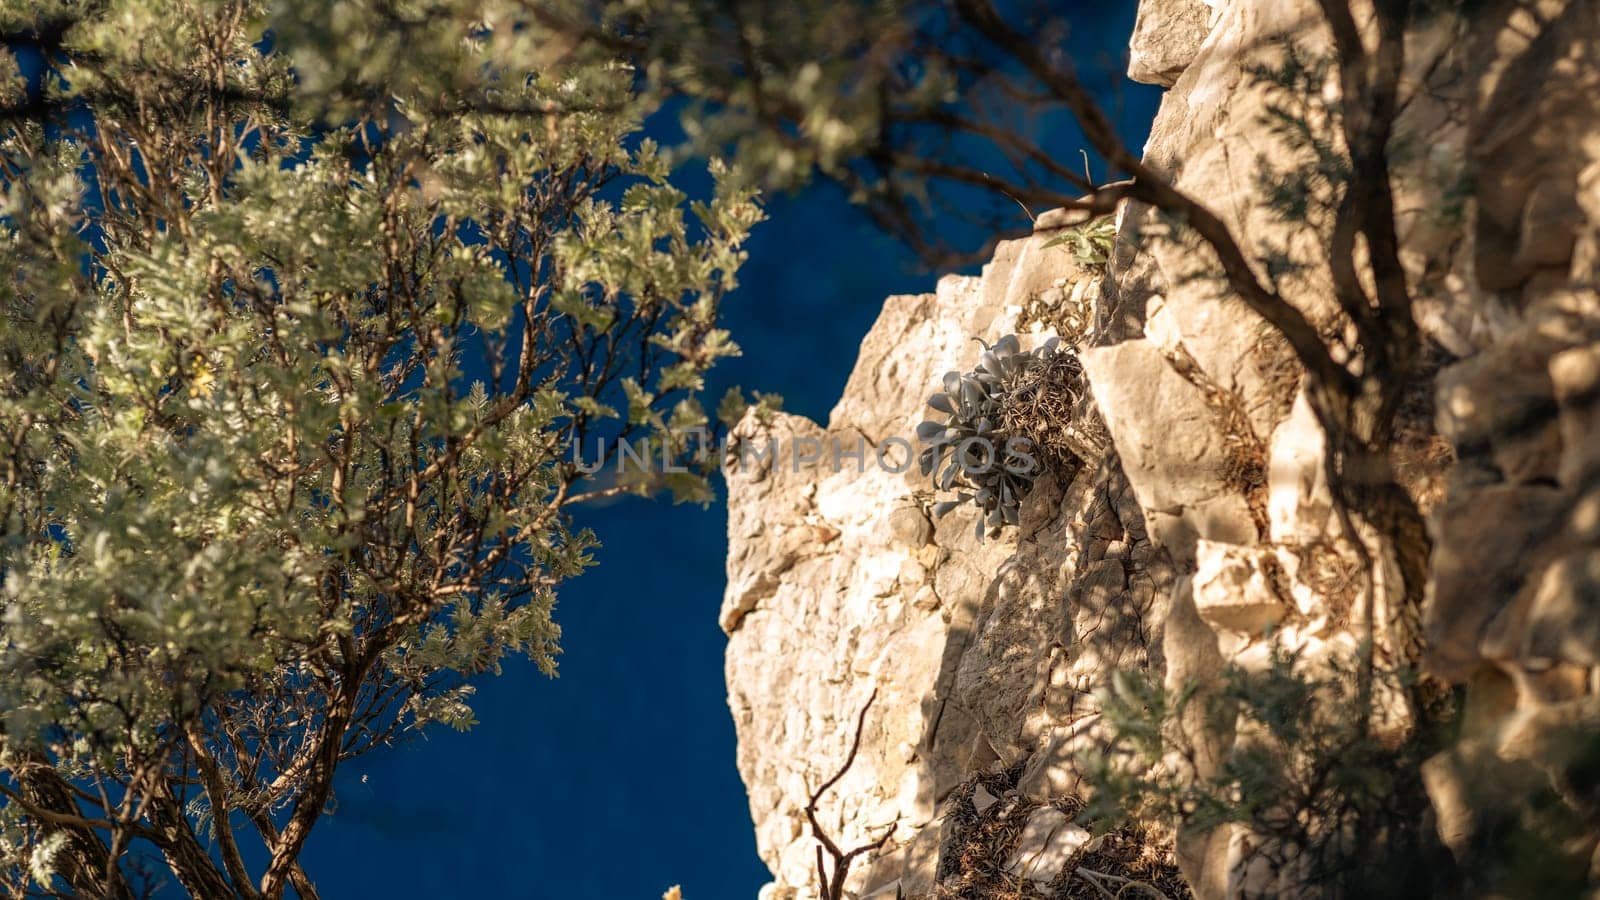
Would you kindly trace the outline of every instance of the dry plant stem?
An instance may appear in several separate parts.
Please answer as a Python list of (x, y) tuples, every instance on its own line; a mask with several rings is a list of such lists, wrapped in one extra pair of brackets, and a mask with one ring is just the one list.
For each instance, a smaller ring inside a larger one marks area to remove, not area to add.
[[(1146, 892), (1150, 897), (1160, 900), (1169, 900), (1165, 894), (1151, 884), (1122, 876), (1092, 870), (1085, 867), (1075, 868), (1075, 874), (1110, 900), (1120, 900), (1130, 890)], [(1120, 885), (1114, 894), (1101, 882), (1109, 882)]]
[[(812, 793), (805, 811), (813, 833), (819, 843), (816, 852), (816, 862), (820, 893), (824, 900), (842, 900), (845, 883), (855, 859), (864, 854), (880, 849), (895, 831), (893, 824), (876, 840), (844, 852), (821, 826), (816, 817), (816, 810), (821, 797), (849, 771), (859, 750), (866, 716), (877, 695), (875, 688), (860, 711), (851, 747), (843, 764), (837, 772)], [(831, 875), (825, 861), (825, 853), (832, 860)]]

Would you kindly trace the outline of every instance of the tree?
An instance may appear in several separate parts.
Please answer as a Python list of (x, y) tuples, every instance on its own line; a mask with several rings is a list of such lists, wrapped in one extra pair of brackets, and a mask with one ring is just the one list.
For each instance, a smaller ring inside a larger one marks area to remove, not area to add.
[[(717, 320), (759, 208), (718, 164), (716, 197), (686, 206), (657, 147), (637, 135), (643, 113), (632, 70), (612, 55), (573, 56), (534, 39), (514, 2), (420, 3), (413, 22), (385, 31), (364, 6), (229, 0), (0, 2), (0, 180), (0, 367), (0, 566), (5, 576), (0, 645), (0, 880), (10, 896), (138, 897), (170, 874), (195, 898), (318, 896), (297, 857), (331, 798), (335, 773), (344, 762), (431, 724), (472, 725), (470, 676), (496, 671), (507, 654), (523, 654), (553, 675), (560, 632), (551, 615), (560, 585), (588, 566), (595, 537), (572, 522), (572, 506), (595, 497), (670, 488), (683, 499), (706, 498), (705, 471), (691, 468), (704, 372), (737, 349)], [(588, 483), (571, 446), (600, 433), (652, 447), (653, 470), (610, 483)]]

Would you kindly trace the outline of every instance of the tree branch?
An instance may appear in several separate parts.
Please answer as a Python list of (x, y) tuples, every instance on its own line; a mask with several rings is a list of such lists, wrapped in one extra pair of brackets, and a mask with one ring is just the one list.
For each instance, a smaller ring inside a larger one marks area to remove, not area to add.
[(1312, 377), (1341, 393), (1352, 393), (1355, 380), (1333, 357), (1306, 316), (1274, 291), (1263, 285), (1226, 224), (1208, 208), (1176, 188), (1163, 176), (1148, 167), (1124, 145), (1110, 121), (1069, 68), (1052, 63), (1030, 38), (1007, 25), (989, 0), (953, 0), (959, 15), (993, 43), (1022, 63), (1029, 72), (1068, 106), (1091, 144), (1111, 165), (1133, 176), (1135, 197), (1179, 218), (1213, 249), (1228, 283), (1252, 311), (1256, 312), (1283, 335)]
[[(894, 833), (895, 827), (892, 822), (883, 835), (875, 840), (843, 852), (821, 827), (816, 816), (816, 809), (821, 797), (849, 771), (857, 755), (863, 734), (866, 715), (877, 695), (875, 688), (860, 711), (851, 747), (843, 764), (836, 773), (813, 792), (805, 809), (805, 813), (819, 845), (816, 852), (816, 864), (820, 890), (823, 900), (842, 900), (845, 883), (854, 860), (864, 854), (881, 848)], [(833, 860), (831, 875), (824, 863), (824, 850)]]

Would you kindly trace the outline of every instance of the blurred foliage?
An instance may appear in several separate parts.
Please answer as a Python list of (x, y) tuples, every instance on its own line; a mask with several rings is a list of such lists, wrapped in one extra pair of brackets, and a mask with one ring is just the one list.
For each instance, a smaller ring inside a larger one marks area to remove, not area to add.
[[(1358, 696), (1360, 657), (1351, 647), (1308, 660), (1275, 639), (1266, 658), (1253, 668), (1231, 663), (1215, 676), (1165, 687), (1146, 673), (1120, 672), (1098, 697), (1110, 742), (1103, 750), (1080, 758), (1092, 791), (1087, 817), (1106, 827), (1125, 821), (1181, 823), (1181, 829), (1202, 832), (1221, 827), (1240, 827), (1243, 848), (1234, 873), (1247, 884), (1287, 896), (1402, 898), (1450, 896), (1459, 886), (1459, 871), (1428, 822), (1431, 810), (1419, 767), (1448, 735), (1415, 732), (1402, 716), (1373, 720), (1362, 712), (1367, 700)], [(1398, 709), (1416, 676), (1396, 668), (1378, 673), (1376, 687), (1382, 702)]]

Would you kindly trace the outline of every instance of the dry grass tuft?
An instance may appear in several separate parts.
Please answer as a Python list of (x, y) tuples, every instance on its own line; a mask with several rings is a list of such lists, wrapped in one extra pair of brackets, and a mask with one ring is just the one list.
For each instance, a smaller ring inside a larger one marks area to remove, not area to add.
[(1177, 868), (1170, 849), (1137, 826), (1126, 826), (1110, 832), (1091, 842), (1071, 860), (1043, 896), (1053, 900), (1105, 900), (1107, 896), (1121, 900), (1192, 900), (1193, 895)]
[[(1021, 836), (1029, 814), (1038, 807), (1038, 803), (1013, 793), (1022, 769), (1018, 766), (1001, 772), (979, 774), (956, 788), (947, 802), (947, 819), (954, 831), (941, 853), (936, 890), (923, 900), (1033, 900), (1042, 896), (1027, 881), (1008, 874), (1004, 869)], [(979, 785), (999, 800), (980, 813), (972, 802)]]
[[(1042, 804), (1014, 793), (1021, 765), (1008, 770), (977, 775), (955, 789), (947, 802), (947, 820), (953, 830), (942, 851), (935, 890), (914, 900), (1106, 900), (1192, 900), (1193, 896), (1178, 871), (1170, 847), (1138, 826), (1120, 827), (1089, 842), (1069, 862), (1054, 882), (1042, 885), (1006, 872), (1006, 866), (1016, 849), (1028, 819)], [(1074, 820), (1085, 807), (1074, 797), (1055, 799), (1051, 804)], [(980, 813), (972, 802), (979, 785), (998, 800)]]
[(1002, 428), (1006, 433), (1025, 438), (1030, 442), (1042, 466), (1056, 475), (1058, 483), (1067, 484), (1083, 463), (1074, 451), (1069, 431), (1075, 411), (1088, 390), (1080, 361), (1074, 353), (1064, 349), (1051, 357), (1026, 380), (1016, 385), (1006, 399), (1001, 411)]

